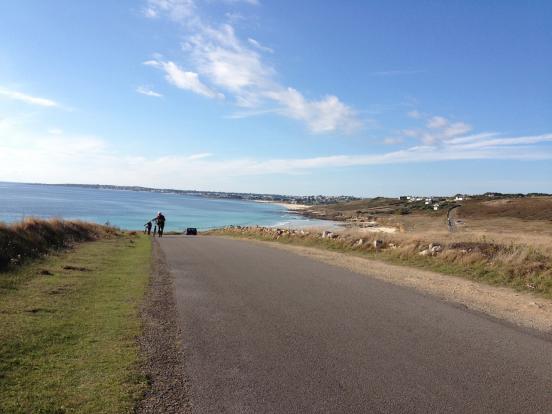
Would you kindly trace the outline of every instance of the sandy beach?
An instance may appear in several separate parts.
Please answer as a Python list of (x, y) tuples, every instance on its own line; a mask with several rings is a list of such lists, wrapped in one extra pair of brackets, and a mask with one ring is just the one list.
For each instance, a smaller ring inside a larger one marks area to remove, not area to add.
[(262, 203), (268, 203), (278, 205), (284, 207), (289, 210), (291, 211), (295, 211), (307, 209), (308, 208), (312, 206), (301, 204), (296, 204), (281, 202), (277, 202), (262, 200), (255, 200), (255, 202)]

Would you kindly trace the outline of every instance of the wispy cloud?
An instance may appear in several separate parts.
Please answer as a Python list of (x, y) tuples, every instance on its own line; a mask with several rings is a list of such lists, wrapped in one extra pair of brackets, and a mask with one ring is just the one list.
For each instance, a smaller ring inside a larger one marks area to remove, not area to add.
[(217, 98), (221, 99), (225, 97), (223, 94), (215, 91), (210, 88), (201, 81), (198, 74), (194, 72), (184, 70), (179, 67), (172, 61), (149, 60), (143, 63), (146, 65), (155, 67), (164, 71), (166, 80), (178, 88), (191, 91), (197, 94), (212, 98)]
[[(9, 134), (5, 136), (0, 125), (0, 177), (5, 180), (22, 181), (35, 181), (37, 176), (46, 182), (66, 182), (69, 176), (73, 182), (94, 183), (135, 184), (157, 186), (196, 187), (200, 181), (206, 185), (214, 183), (222, 177), (234, 177), (273, 174), (285, 175), (310, 172), (326, 168), (340, 168), (407, 163), (436, 162), (455, 160), (552, 160), (552, 134), (520, 136), (502, 136), (495, 133), (483, 133), (460, 137), (430, 145), (414, 145), (403, 149), (373, 154), (340, 154), (318, 157), (261, 159), (243, 158), (219, 158), (209, 152), (190, 154), (174, 154), (152, 158), (149, 154), (125, 155), (110, 147), (106, 140), (93, 136), (33, 134), (9, 126)], [(9, 139), (15, 133), (17, 139)]]
[(465, 135), (472, 130), (472, 126), (464, 122), (459, 121), (453, 122), (442, 116), (430, 116), (428, 117), (417, 111), (411, 111), (406, 114), (411, 118), (423, 120), (425, 117), (425, 128), (411, 128), (401, 131), (400, 136), (408, 138), (417, 138), (426, 145), (430, 145), (448, 141)]
[(189, 161), (190, 160), (197, 160), (207, 158), (213, 156), (213, 154), (211, 153), (197, 153), (199, 154), (194, 154), (187, 157)]
[(428, 121), (426, 125), (428, 128), (435, 129), (443, 128), (447, 126), (449, 122), (447, 119), (441, 116), (432, 116)]
[(192, 17), (195, 13), (195, 4), (193, 0), (148, 0), (146, 6), (143, 11), (144, 15), (149, 18), (157, 18), (164, 14), (165, 14), (173, 20), (181, 22)]
[(257, 0), (220, 0), (224, 3), (231, 4), (235, 4), (242, 3), (251, 5), (256, 6), (257, 6), (261, 3)]
[(55, 101), (50, 99), (39, 97), (29, 95), (21, 92), (8, 89), (4, 88), (0, 88), (0, 95), (9, 99), (20, 101), (28, 104), (45, 107), (59, 107), (59, 104)]
[(248, 38), (247, 40), (249, 44), (250, 44), (256, 48), (261, 51), (270, 53), (274, 53), (274, 51), (273, 49), (266, 46), (262, 45), (256, 40), (252, 38)]
[(416, 110), (412, 110), (408, 112), (407, 111), (407, 116), (414, 119), (418, 119), (422, 118), (423, 114)]
[(473, 140), (458, 143), (458, 141), (454, 144), (456, 148), (460, 148), (465, 150), (472, 149), (490, 148), (507, 147), (515, 147), (531, 145), (548, 142), (552, 142), (552, 134), (544, 134), (542, 135), (515, 137), (499, 137), (488, 139)]
[(395, 145), (402, 144), (404, 141), (404, 139), (400, 137), (386, 137), (383, 141), (384, 144), (389, 145)]
[(257, 110), (253, 109), (249, 110), (238, 111), (225, 116), (225, 118), (230, 119), (241, 119), (265, 115), (270, 114), (279, 113), (281, 109), (277, 108), (267, 109), (261, 109)]
[(234, 27), (230, 24), (213, 25), (205, 23), (201, 17), (196, 3), (191, 0), (150, 0), (147, 7), (149, 11), (146, 15), (158, 17), (164, 16), (180, 24), (187, 34), (183, 40), (183, 48), (192, 71), (183, 71), (172, 61), (165, 62), (160, 60), (148, 61), (147, 64), (163, 69), (166, 73), (166, 79), (174, 85), (208, 97), (220, 96), (223, 91), (237, 106), (258, 111), (277, 105), (279, 109), (271, 112), (304, 122), (310, 131), (317, 134), (328, 133), (350, 133), (359, 129), (362, 125), (357, 112), (334, 95), (328, 95), (318, 99), (309, 99), (296, 89), (280, 83), (277, 71), (265, 60), (263, 53), (272, 53), (272, 49), (249, 37), (244, 41), (237, 36)]
[(162, 97), (163, 95), (155, 91), (150, 88), (143, 86), (139, 86), (136, 88), (136, 92), (143, 95), (147, 96), (156, 97)]

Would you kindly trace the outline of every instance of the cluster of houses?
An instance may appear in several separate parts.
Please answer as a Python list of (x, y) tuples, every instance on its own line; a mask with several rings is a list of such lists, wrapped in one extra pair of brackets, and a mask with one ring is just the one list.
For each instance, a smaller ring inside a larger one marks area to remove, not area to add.
[(442, 203), (447, 202), (456, 202), (465, 200), (468, 196), (458, 194), (453, 197), (439, 197), (433, 196), (429, 197), (423, 196), (400, 196), (398, 200), (406, 201), (410, 203), (415, 202), (422, 202), (426, 205), (433, 208), (434, 211), (438, 211)]

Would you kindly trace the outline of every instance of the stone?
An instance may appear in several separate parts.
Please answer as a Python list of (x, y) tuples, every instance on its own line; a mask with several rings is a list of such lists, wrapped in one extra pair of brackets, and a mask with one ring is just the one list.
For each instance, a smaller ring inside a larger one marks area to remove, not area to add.
[(443, 247), (439, 244), (435, 244), (431, 243), (429, 248), (430, 252), (434, 254), (442, 251), (443, 249)]

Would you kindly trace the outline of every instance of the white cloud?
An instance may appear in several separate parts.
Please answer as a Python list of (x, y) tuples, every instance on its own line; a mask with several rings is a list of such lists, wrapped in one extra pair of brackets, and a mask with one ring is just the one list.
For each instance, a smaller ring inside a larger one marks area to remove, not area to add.
[(63, 130), (59, 128), (50, 128), (49, 130), (48, 128), (48, 133), (52, 135), (59, 135), (63, 134)]
[(136, 88), (136, 92), (143, 95), (147, 96), (156, 97), (162, 97), (163, 95), (155, 91), (150, 88), (143, 86), (139, 86)]
[(317, 133), (323, 133), (332, 132), (338, 130), (346, 133), (353, 132), (361, 126), (354, 111), (349, 107), (343, 103), (335, 96), (328, 96), (318, 101), (310, 101), (305, 99), (302, 94), (292, 88), (285, 90), (267, 92), (267, 96), (283, 105), (282, 113), (292, 118), (304, 121), (312, 132)]
[(144, 15), (149, 18), (156, 18), (163, 14), (165, 14), (175, 21), (182, 22), (194, 16), (195, 12), (195, 4), (193, 0), (148, 0), (146, 8), (144, 10)]
[(499, 136), (501, 134), (499, 134), (495, 132), (486, 132), (482, 133), (453, 138), (447, 141), (449, 145), (455, 145), (473, 142), (476, 142)]
[(59, 107), (58, 103), (50, 99), (49, 99), (28, 95), (21, 92), (11, 90), (3, 88), (0, 88), (0, 95), (8, 98), (14, 100), (20, 101), (28, 104), (40, 106), (45, 107)]
[(402, 131), (402, 135), (405, 137), (418, 137), (420, 133), (420, 132), (414, 129), (406, 129)]
[(197, 153), (199, 154), (194, 154), (187, 157), (189, 161), (190, 160), (197, 160), (207, 158), (213, 156), (213, 154), (211, 153)]
[[(258, 112), (279, 104), (279, 110), (269, 111), (304, 122), (312, 133), (348, 133), (358, 130), (362, 124), (356, 112), (334, 95), (328, 95), (320, 99), (308, 99), (296, 89), (284, 85), (277, 80), (278, 75), (275, 69), (263, 59), (261, 52), (273, 51), (252, 38), (243, 41), (237, 36), (233, 26), (226, 24), (216, 26), (205, 24), (199, 16), (196, 6), (191, 0), (187, 1), (150, 0), (148, 4), (157, 15), (163, 14), (174, 20), (179, 21), (188, 34), (183, 43), (183, 49), (194, 71), (178, 75), (181, 81), (175, 81), (176, 75), (167, 73), (167, 80), (177, 86), (208, 96), (213, 97), (216, 89), (225, 91), (237, 106)], [(158, 59), (145, 63), (162, 68), (168, 73), (168, 64), (173, 65), (173, 73), (178, 68), (174, 62), (164, 62)], [(198, 84), (200, 76), (203, 81)], [(175, 18), (176, 13), (180, 18)]]
[(252, 38), (248, 38), (247, 40), (249, 44), (250, 44), (256, 48), (264, 52), (273, 53), (274, 53), (274, 50), (273, 49), (268, 47), (261, 44), (256, 40)]
[(197, 94), (212, 98), (216, 98), (223, 99), (224, 95), (213, 90), (203, 83), (199, 78), (198, 73), (183, 70), (177, 66), (174, 62), (170, 61), (151, 60), (144, 62), (144, 64), (158, 68), (165, 72), (167, 81), (168, 81), (175, 86), (181, 89), (189, 90)]
[(232, 23), (236, 23), (241, 21), (246, 20), (246, 17), (242, 14), (238, 12), (228, 12), (224, 14), (228, 22)]
[(491, 133), (460, 137), (435, 145), (416, 145), (406, 149), (374, 154), (337, 155), (318, 157), (266, 159), (239, 158), (233, 159), (221, 159), (208, 152), (192, 154), (174, 154), (152, 158), (149, 154), (124, 155), (109, 146), (106, 141), (94, 136), (45, 135), (39, 136), (27, 133), (23, 130), (11, 127), (8, 135), (2, 130), (0, 122), (0, 179), (10, 181), (68, 182), (68, 176), (72, 182), (130, 185), (142, 185), (160, 187), (195, 188), (200, 184), (212, 186), (222, 177), (233, 177), (272, 174), (297, 174), (327, 168), (345, 168), (355, 166), (476, 159), (531, 160), (552, 160), (552, 134), (506, 137)]
[[(430, 116), (426, 122), (426, 129), (406, 129), (402, 131), (402, 136), (412, 138), (417, 138), (427, 145), (431, 145), (451, 140), (452, 139), (463, 136), (472, 130), (471, 125), (463, 122), (455, 122), (451, 123), (447, 118), (440, 116)], [(415, 114), (419, 114), (417, 110)]]
[(387, 145), (395, 145), (402, 144), (404, 141), (405, 140), (399, 137), (388, 137), (384, 139), (383, 143)]
[(230, 119), (241, 119), (269, 114), (273, 114), (278, 113), (282, 110), (280, 108), (276, 109), (272, 108), (274, 109), (263, 109), (257, 110), (253, 109), (242, 111), (235, 112), (229, 115), (225, 116), (225, 118)]
[(271, 78), (275, 73), (274, 69), (264, 64), (260, 55), (255, 51), (243, 45), (237, 37), (232, 26), (225, 24), (218, 29), (207, 27), (202, 27), (201, 31), (191, 36), (183, 49), (189, 53), (199, 72), (204, 75), (213, 83), (234, 93), (238, 96), (250, 93), (257, 93), (259, 89), (269, 88), (272, 84)]
[(220, 0), (224, 3), (231, 4), (236, 4), (240, 3), (247, 4), (255, 6), (257, 6), (260, 4), (258, 0)]
[(419, 111), (415, 110), (410, 110), (412, 111), (407, 112), (407, 116), (414, 119), (419, 119), (423, 116), (422, 115)]
[(547, 142), (552, 142), (552, 134), (542, 134), (544, 135), (516, 137), (505, 137), (482, 140), (481, 139), (476, 141), (472, 139), (471, 142), (464, 142), (456, 144), (456, 148), (469, 149), (487, 148), (508, 147), (526, 145), (532, 145)]
[(437, 129), (446, 127), (448, 124), (448, 120), (445, 118), (441, 116), (434, 116), (429, 119), (427, 123), (427, 127), (431, 129)]
[(471, 126), (463, 122), (456, 122), (451, 124), (450, 124), (443, 128), (443, 133), (444, 137), (449, 138), (451, 138), (466, 134), (472, 130)]
[(143, 12), (144, 16), (150, 18), (154, 18), (158, 17), (158, 12), (153, 8), (148, 7), (143, 10)]

